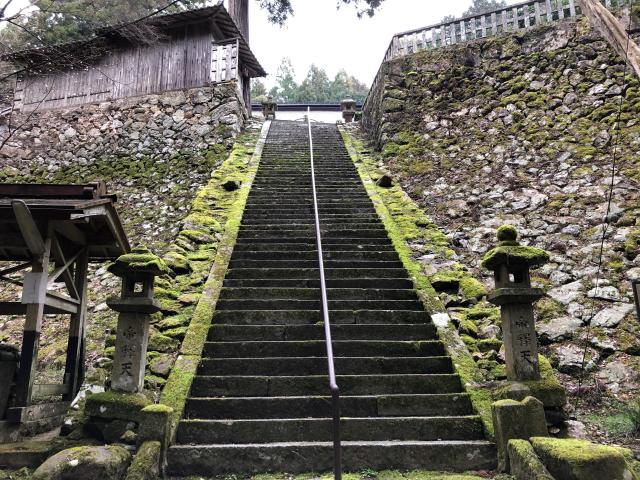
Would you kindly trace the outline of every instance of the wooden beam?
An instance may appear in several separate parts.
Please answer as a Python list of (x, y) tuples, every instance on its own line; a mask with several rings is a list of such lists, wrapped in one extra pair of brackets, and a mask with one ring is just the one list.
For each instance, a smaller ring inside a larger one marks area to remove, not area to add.
[(0, 270), (0, 277), (1, 277), (24, 270), (31, 267), (31, 262), (26, 262), (28, 263), (24, 263), (2, 270)]
[(85, 337), (86, 325), (88, 269), (89, 254), (88, 249), (84, 249), (79, 255), (75, 265), (75, 285), (76, 291), (80, 293), (78, 298), (80, 302), (77, 312), (72, 315), (70, 323), (66, 362), (65, 367), (65, 382), (69, 384), (70, 389), (63, 397), (64, 400), (72, 401), (77, 394), (84, 380)]
[[(43, 314), (49, 315), (68, 314), (73, 314), (77, 313), (79, 307), (71, 302), (59, 297), (53, 298), (47, 301), (44, 306)], [(10, 302), (6, 301), (4, 302), (0, 302), (0, 315), (25, 315), (28, 309), (26, 304), (22, 304), (21, 302)]]
[[(17, 379), (15, 405), (17, 407), (26, 407), (30, 406), (32, 395), (32, 391), (37, 363), (40, 335), (45, 307), (45, 303), (34, 303), (26, 305), (26, 315), (18, 376)], [(48, 272), (49, 258), (51, 246), (51, 239), (46, 239), (43, 243), (43, 252), (33, 262), (31, 274)], [(24, 213), (19, 206), (18, 208), (20, 214)]]
[(79, 305), (78, 300), (50, 293), (48, 293), (46, 299), (45, 306), (50, 308), (58, 313), (65, 314), (76, 314), (79, 309)]
[(26, 203), (20, 200), (14, 200), (12, 203), (12, 207), (22, 236), (33, 256), (41, 256), (46, 252), (45, 243)]
[(630, 38), (624, 25), (605, 7), (597, 0), (579, 0), (584, 14), (588, 19), (593, 28), (598, 30), (620, 56), (631, 65), (637, 76), (640, 76), (640, 48), (633, 39)]
[(61, 275), (72, 298), (79, 299), (79, 294), (75, 285), (74, 280), (69, 268), (75, 261), (79, 254), (79, 251), (70, 261), (66, 261), (64, 253), (57, 237), (53, 236), (52, 247), (52, 252), (55, 259), (62, 264), (62, 267), (56, 270), (50, 278), (48, 284), (50, 285)]
[(62, 402), (55, 402), (23, 407), (10, 408), (7, 412), (7, 420), (13, 422), (22, 423), (63, 415), (67, 412), (70, 402), (64, 401)]
[(37, 398), (49, 397), (67, 394), (70, 390), (69, 384), (34, 384), (32, 392), (32, 397)]

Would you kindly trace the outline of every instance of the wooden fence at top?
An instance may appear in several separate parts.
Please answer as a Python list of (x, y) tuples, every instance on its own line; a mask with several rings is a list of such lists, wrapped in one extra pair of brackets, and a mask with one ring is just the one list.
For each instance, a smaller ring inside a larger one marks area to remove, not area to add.
[[(497, 35), (503, 32), (518, 31), (568, 18), (582, 16), (579, 0), (529, 0), (482, 14), (469, 16), (438, 24), (397, 34), (393, 38), (387, 50), (382, 63), (420, 51), (433, 49)], [(602, 4), (609, 8), (616, 8), (626, 5), (635, 3), (639, 0), (601, 0)], [(382, 66), (377, 74), (369, 93), (376, 90), (381, 79), (382, 71)]]

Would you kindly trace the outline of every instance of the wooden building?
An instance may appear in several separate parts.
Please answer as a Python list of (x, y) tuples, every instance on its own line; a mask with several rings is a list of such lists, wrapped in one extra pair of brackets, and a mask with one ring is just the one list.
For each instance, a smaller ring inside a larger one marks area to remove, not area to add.
[[(237, 81), (246, 105), (250, 105), (250, 78), (266, 76), (265, 72), (250, 49), (245, 35), (248, 35), (248, 5), (246, 0), (233, 0), (229, 3), (234, 17), (220, 4), (210, 7), (173, 14), (153, 17), (141, 23), (110, 27), (98, 32), (92, 39), (13, 53), (5, 58), (13, 62), (26, 66), (26, 73), (18, 81), (15, 94), (14, 109), (24, 112), (73, 107), (90, 103), (103, 102), (135, 96), (201, 87), (225, 81)], [(242, 24), (237, 28), (234, 18)]]

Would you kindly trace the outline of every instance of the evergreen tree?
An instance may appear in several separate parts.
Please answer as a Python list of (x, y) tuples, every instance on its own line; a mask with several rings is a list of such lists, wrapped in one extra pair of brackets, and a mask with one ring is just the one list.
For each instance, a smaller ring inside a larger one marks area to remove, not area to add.
[(276, 88), (275, 95), (271, 95), (279, 101), (286, 103), (290, 103), (296, 100), (298, 90), (298, 86), (295, 80), (295, 71), (290, 58), (284, 57), (277, 71), (276, 78)]
[[(268, 12), (270, 21), (275, 24), (282, 25), (286, 22), (288, 18), (294, 14), (292, 0), (259, 0), (260, 6)], [(384, 0), (338, 0), (338, 5), (342, 3), (356, 6), (358, 18), (364, 15), (373, 16)]]
[[(178, 1), (162, 0), (32, 0), (33, 11), (10, 24), (0, 32), (1, 42), (13, 49), (60, 43), (90, 38), (95, 30), (124, 23), (131, 22), (157, 12), (170, 13), (201, 6), (206, 2), (199, 0), (184, 0)], [(137, 34), (152, 36), (151, 30), (141, 31)]]
[(316, 66), (315, 64), (312, 64), (307, 75), (307, 76), (300, 86), (297, 98), (297, 102), (325, 102), (329, 98), (330, 88), (330, 83), (329, 78), (325, 70)]
[(507, 6), (506, 1), (504, 0), (473, 0), (471, 6), (463, 14), (463, 16), (478, 15), (489, 12)]
[(259, 102), (266, 98), (267, 94), (267, 90), (265, 85), (262, 80), (258, 79), (252, 79), (251, 84), (251, 96), (253, 101)]

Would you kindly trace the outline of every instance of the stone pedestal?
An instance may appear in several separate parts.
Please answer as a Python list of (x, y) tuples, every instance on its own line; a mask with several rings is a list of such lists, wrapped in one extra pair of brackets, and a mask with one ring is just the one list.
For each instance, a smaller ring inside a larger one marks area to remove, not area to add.
[(548, 435), (543, 404), (533, 397), (528, 397), (522, 402), (511, 400), (503, 400), (496, 402), (492, 405), (492, 415), (496, 442), (498, 449), (499, 471), (508, 471), (509, 464), (508, 451), (508, 442), (513, 439), (528, 439), (535, 436), (543, 437)]
[[(511, 298), (494, 294), (489, 297), (490, 302), (501, 306), (501, 312), (504, 348), (507, 371), (507, 380), (516, 382), (540, 379), (540, 369), (538, 357), (538, 345), (535, 325), (534, 312), (532, 303), (501, 303), (508, 302)], [(529, 289), (529, 296), (531, 300), (541, 298), (542, 294), (535, 289)]]
[(116, 391), (132, 393), (139, 392), (143, 390), (146, 364), (146, 354), (149, 337), (150, 316), (148, 314), (120, 313), (118, 322), (115, 352), (112, 374), (111, 387)]

